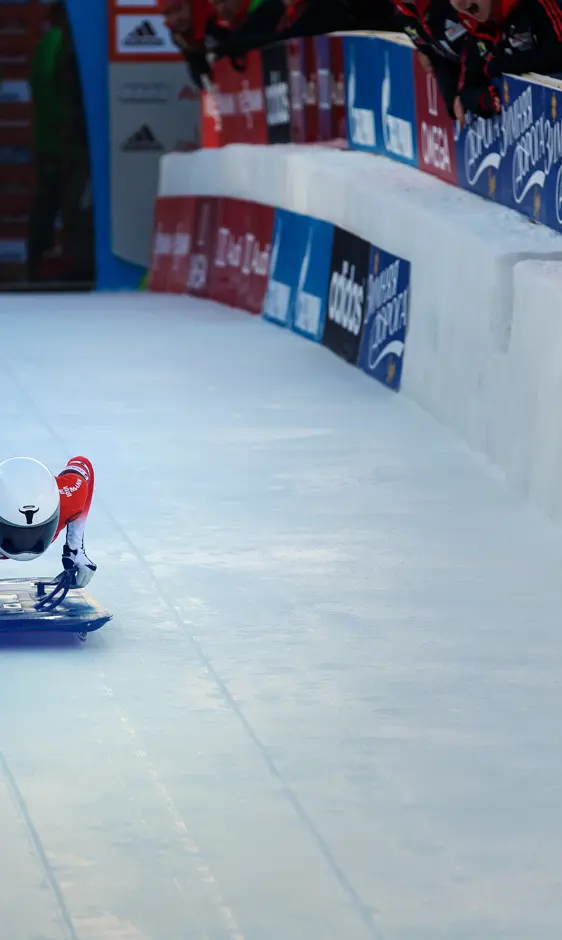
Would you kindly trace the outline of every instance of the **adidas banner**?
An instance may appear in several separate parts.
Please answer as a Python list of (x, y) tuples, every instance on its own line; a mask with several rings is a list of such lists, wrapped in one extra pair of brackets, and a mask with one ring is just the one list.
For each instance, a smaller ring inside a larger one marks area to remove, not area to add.
[(173, 42), (161, 16), (150, 14), (122, 14), (118, 13), (115, 18), (114, 34), (115, 38), (114, 50), (116, 59), (135, 57), (179, 57), (178, 49)]

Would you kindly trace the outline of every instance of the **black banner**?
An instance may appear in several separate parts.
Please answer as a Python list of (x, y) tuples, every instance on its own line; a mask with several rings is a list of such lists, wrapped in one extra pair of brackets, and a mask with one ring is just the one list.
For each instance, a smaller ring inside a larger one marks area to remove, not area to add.
[(357, 364), (367, 299), (367, 291), (371, 245), (367, 242), (347, 232), (335, 227), (331, 261), (328, 303), (323, 338), (323, 344), (345, 360), (353, 364)]
[(264, 49), (261, 54), (266, 106), (266, 116), (269, 144), (282, 144), (291, 142), (291, 106), (287, 52), (284, 44), (277, 44)]

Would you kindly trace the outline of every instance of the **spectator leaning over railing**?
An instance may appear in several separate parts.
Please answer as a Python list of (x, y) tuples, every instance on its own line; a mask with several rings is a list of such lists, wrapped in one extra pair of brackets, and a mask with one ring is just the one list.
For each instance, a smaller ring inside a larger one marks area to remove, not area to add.
[[(211, 79), (211, 67), (209, 59), (219, 45), (225, 45), (236, 30), (242, 27), (248, 18), (254, 18), (256, 31), (271, 33), (285, 13), (284, 0), (157, 0), (159, 12), (163, 15), (173, 41), (183, 54), (193, 81), (199, 88), (203, 88)], [(233, 66), (237, 67), (234, 54), (225, 52), (232, 60)]]
[(397, 14), (397, 28), (404, 31), (412, 41), (421, 59), (424, 68), (434, 74), (441, 96), (451, 117), (455, 118), (454, 103), (457, 97), (461, 71), (461, 63), (467, 31), (464, 25), (459, 22), (459, 16), (448, 0), (393, 0)]
[(273, 43), (292, 39), (338, 32), (347, 32), (364, 30), (381, 31), (396, 31), (398, 27), (392, 0), (294, 0), (263, 0), (262, 5), (248, 16), (244, 22), (236, 28), (218, 44), (214, 51), (215, 58), (230, 57), (241, 57), (252, 49), (257, 49)]
[(562, 11), (558, 0), (450, 0), (468, 31), (464, 47), (458, 97), (455, 103), (455, 116), (463, 125), (466, 111), (475, 112), (485, 96), (497, 95), (495, 111), (502, 109), (499, 95), (491, 81), (504, 73), (519, 75), (530, 72), (548, 74), (562, 71)]
[(398, 29), (392, 0), (316, 0), (156, 0), (175, 43), (184, 55), (193, 80), (201, 88), (211, 79), (212, 61), (222, 58), (230, 58), (234, 68), (243, 69), (242, 59), (249, 51), (292, 38), (358, 30), (392, 31)]

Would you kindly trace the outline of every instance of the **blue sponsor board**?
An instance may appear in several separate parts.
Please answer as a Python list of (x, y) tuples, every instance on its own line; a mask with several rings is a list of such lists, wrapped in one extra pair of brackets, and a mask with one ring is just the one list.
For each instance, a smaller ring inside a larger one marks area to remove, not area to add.
[(345, 78), (347, 135), (349, 146), (354, 149), (380, 153), (380, 147), (377, 147), (377, 138), (375, 126), (375, 109), (378, 98), (377, 91), (377, 58), (380, 53), (381, 41), (375, 37), (352, 36), (343, 38)]
[(395, 160), (418, 167), (415, 91), (412, 47), (400, 43), (380, 39), (375, 64), (375, 93), (377, 97), (375, 109), (376, 131), (379, 152)]
[(543, 106), (545, 118), (549, 125), (546, 129), (547, 136), (546, 153), (546, 178), (544, 189), (545, 224), (562, 233), (562, 87), (558, 88), (544, 86), (544, 102)]
[(501, 203), (540, 222), (546, 222), (546, 210), (545, 187), (550, 170), (549, 164), (550, 160), (549, 153), (552, 129), (545, 110), (545, 89), (543, 85), (520, 78), (504, 76), (502, 80), (502, 100), (501, 175)]
[(502, 115), (488, 119), (468, 115), (463, 131), (455, 121), (455, 137), (458, 186), (487, 198), (502, 202), (501, 188), (502, 140)]
[(359, 367), (368, 374), (393, 390), (398, 391), (400, 387), (408, 323), (411, 266), (409, 262), (373, 246), (370, 255), (366, 306), (358, 362)]
[(418, 166), (417, 151), (415, 94), (412, 49), (407, 45), (375, 37), (353, 36), (344, 38), (344, 50), (347, 126), (348, 142), (351, 148), (382, 154), (413, 166)]
[(291, 327), (292, 310), (300, 265), (306, 246), (308, 223), (308, 218), (283, 210), (277, 209), (275, 215), (268, 284), (262, 310), (263, 318), (283, 326)]
[(263, 306), (263, 317), (268, 320), (292, 329), (296, 332), (312, 340), (321, 342), (325, 320), (333, 236), (333, 226), (325, 222), (278, 209), (275, 216), (269, 279)]

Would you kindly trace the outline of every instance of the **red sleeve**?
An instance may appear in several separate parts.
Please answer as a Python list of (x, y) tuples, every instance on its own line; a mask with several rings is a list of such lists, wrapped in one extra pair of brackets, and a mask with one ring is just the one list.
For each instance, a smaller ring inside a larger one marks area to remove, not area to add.
[(64, 470), (56, 478), (60, 496), (60, 516), (58, 528), (55, 537), (70, 523), (82, 516), (87, 516), (92, 501), (94, 485), (94, 472), (90, 461), (83, 457), (76, 457), (70, 460)]

